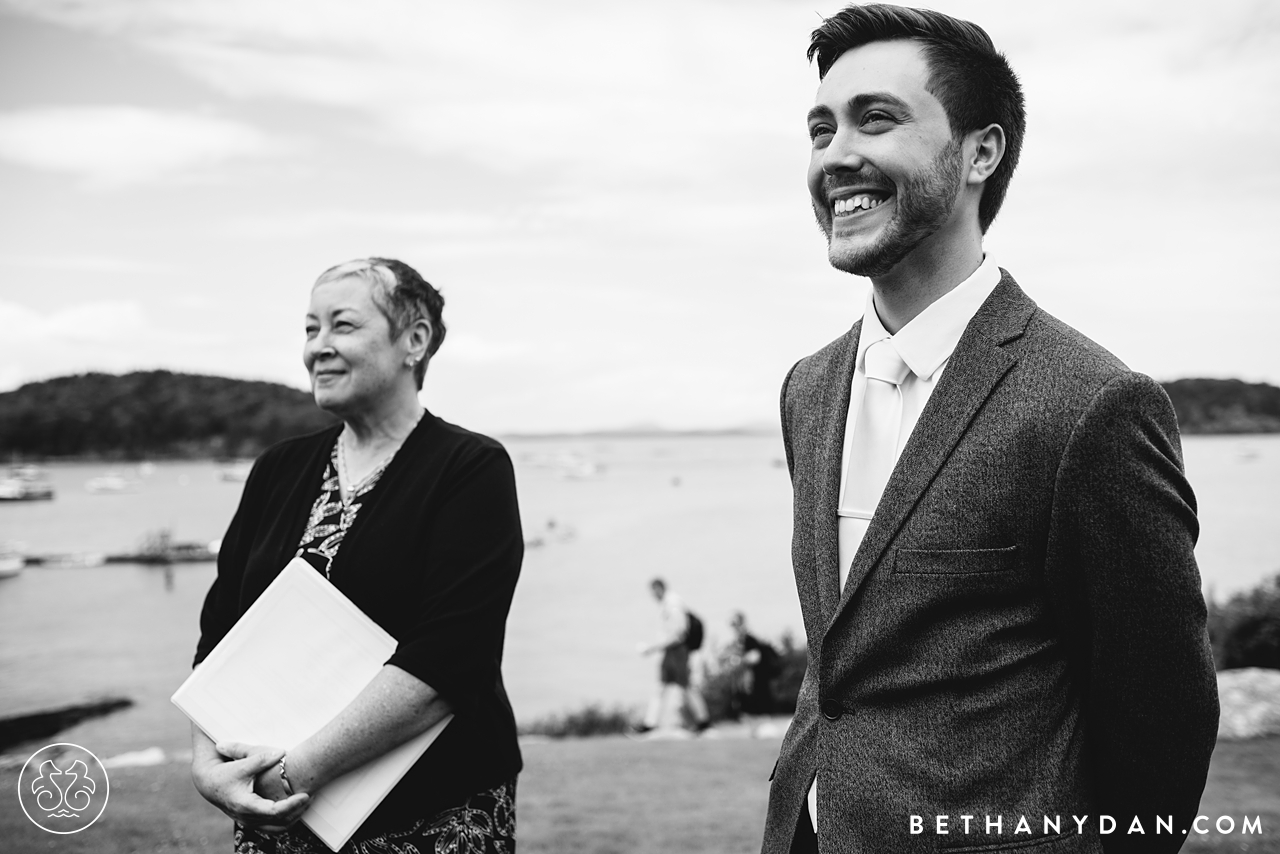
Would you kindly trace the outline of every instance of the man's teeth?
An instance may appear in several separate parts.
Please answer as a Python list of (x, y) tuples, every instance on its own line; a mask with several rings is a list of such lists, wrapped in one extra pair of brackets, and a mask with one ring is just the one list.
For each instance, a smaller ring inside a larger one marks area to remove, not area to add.
[(837, 215), (854, 212), (858, 210), (869, 210), (882, 204), (887, 198), (876, 199), (866, 193), (847, 198), (835, 200), (833, 212)]

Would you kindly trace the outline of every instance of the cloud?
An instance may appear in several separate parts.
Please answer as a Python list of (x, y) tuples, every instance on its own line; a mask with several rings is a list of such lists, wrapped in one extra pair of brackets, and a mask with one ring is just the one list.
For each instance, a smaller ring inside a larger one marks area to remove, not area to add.
[(197, 316), (192, 310), (146, 309), (139, 299), (84, 301), (44, 312), (16, 302), (0, 300), (0, 327), (6, 331), (0, 339), (0, 390), (14, 388), (22, 383), (60, 375), (90, 371), (117, 372), (164, 367), (174, 370), (211, 370), (207, 362), (236, 347), (250, 349), (251, 341), (230, 341), (224, 333), (191, 320)]
[(158, 262), (105, 256), (65, 256), (13, 255), (0, 255), (0, 268), (22, 269), (85, 273), (168, 273), (173, 269), (170, 265)]
[(124, 343), (133, 341), (147, 326), (143, 310), (140, 304), (134, 301), (100, 301), (75, 305), (44, 314), (17, 303), (0, 302), (0, 328), (6, 329), (6, 344), (54, 343), (95, 344)]
[(132, 301), (104, 301), (74, 305), (46, 313), (12, 302), (0, 301), (0, 327), (6, 330), (0, 344), (0, 391), (15, 388), (23, 383), (58, 375), (93, 370), (116, 371), (131, 368), (136, 357), (134, 349), (140, 339), (147, 336), (147, 321), (139, 303)]
[(701, 172), (708, 153), (732, 154), (741, 142), (763, 133), (791, 133), (803, 141), (803, 109), (792, 100), (794, 87), (811, 91), (811, 76), (798, 45), (786, 54), (762, 48), (761, 30), (786, 27), (804, 36), (813, 14), (772, 3), (751, 3), (735, 9), (716, 3), (651, 2), (643, 10), (567, 0), (530, 5), (507, 3), (486, 7), (391, 0), (356, 5), (345, 0), (261, 1), (91, 3), (55, 0), (16, 4), (30, 14), (98, 32), (118, 34), (169, 59), (222, 94), (239, 99), (277, 99), (354, 111), (366, 121), (348, 122), (345, 131), (431, 157), (462, 157), (499, 172), (520, 173), (535, 167), (560, 170), (555, 179), (586, 185), (635, 185)]
[(434, 358), (447, 358), (469, 363), (505, 363), (520, 358), (527, 358), (533, 354), (530, 347), (524, 342), (493, 340), (473, 334), (454, 332), (449, 332), (441, 351), (441, 355)]
[(86, 106), (78, 107), (45, 107), (0, 113), (0, 159), (38, 169), (79, 175), (95, 187), (110, 187), (151, 181), (239, 157), (268, 155), (280, 150), (280, 144), (252, 127), (218, 117), (193, 113), (169, 112), (132, 106)]
[(228, 234), (259, 239), (295, 238), (322, 235), (368, 232), (425, 236), (452, 239), (484, 237), (497, 231), (503, 221), (497, 217), (456, 212), (416, 211), (364, 211), (348, 209), (321, 209), (245, 215), (235, 219), (225, 228)]

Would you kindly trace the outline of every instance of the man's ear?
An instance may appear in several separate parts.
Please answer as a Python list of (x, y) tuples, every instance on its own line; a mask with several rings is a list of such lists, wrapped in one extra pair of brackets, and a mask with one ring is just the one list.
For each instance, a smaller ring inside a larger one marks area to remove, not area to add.
[(990, 178), (1002, 160), (1006, 150), (1006, 138), (1002, 127), (997, 124), (991, 124), (984, 128), (970, 132), (966, 137), (965, 151), (974, 151), (967, 164), (966, 184), (981, 184)]
[(429, 346), (434, 334), (431, 324), (426, 318), (421, 318), (412, 324), (409, 330), (408, 346), (410, 354), (419, 361), (427, 358)]

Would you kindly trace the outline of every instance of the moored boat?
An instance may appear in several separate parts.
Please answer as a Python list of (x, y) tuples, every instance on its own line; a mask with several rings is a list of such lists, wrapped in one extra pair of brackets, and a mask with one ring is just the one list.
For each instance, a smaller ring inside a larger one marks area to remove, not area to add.
[(42, 470), (34, 465), (12, 466), (4, 476), (0, 478), (0, 501), (18, 501), (49, 500), (54, 497), (54, 491)]
[(236, 483), (242, 483), (246, 481), (252, 469), (253, 464), (253, 460), (237, 460), (219, 467), (219, 477), (222, 481)]
[(24, 567), (26, 562), (25, 557), (19, 548), (9, 543), (0, 543), (0, 579), (12, 577), (18, 575)]
[(89, 479), (85, 484), (85, 489), (89, 492), (99, 494), (120, 493), (137, 486), (137, 481), (129, 479), (120, 473), (112, 470), (106, 474)]

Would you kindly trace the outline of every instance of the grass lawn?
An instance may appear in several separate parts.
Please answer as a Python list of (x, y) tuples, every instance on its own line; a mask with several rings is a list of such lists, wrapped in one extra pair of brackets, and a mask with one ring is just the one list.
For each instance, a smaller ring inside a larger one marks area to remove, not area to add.
[[(724, 740), (637, 742), (615, 737), (529, 744), (525, 747), (526, 769), (519, 781), (518, 804), (519, 851), (564, 854), (743, 852), (758, 852), (770, 772), (779, 743), (773, 740)], [(196, 795), (185, 764), (173, 763), (155, 767), (112, 770), (110, 802), (102, 818), (85, 832), (69, 836), (48, 835), (30, 824), (18, 806), (15, 791), (18, 769), (0, 771), (0, 850), (7, 852), (73, 852), (100, 853), (230, 851), (230, 822)], [(1183, 850), (1189, 852), (1247, 851), (1251, 854), (1280, 854), (1280, 736), (1243, 742), (1222, 742), (1216, 751), (1200, 813), (1212, 817), (1233, 816), (1238, 829), (1235, 835), (1192, 836)], [(1238, 828), (1244, 815), (1261, 816), (1263, 836), (1241, 836)]]
[[(1192, 834), (1182, 850), (1196, 854), (1203, 852), (1249, 852), (1253, 854), (1280, 854), (1280, 735), (1237, 742), (1219, 741), (1213, 756), (1206, 789), (1201, 801), (1200, 814), (1216, 820), (1221, 816), (1232, 816), (1236, 823), (1236, 833), (1222, 836), (1215, 831), (1203, 838)], [(1263, 835), (1240, 835), (1241, 817), (1261, 816)]]

